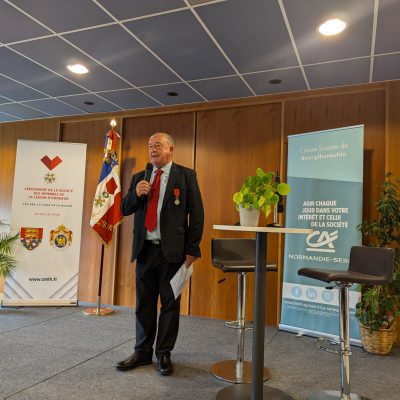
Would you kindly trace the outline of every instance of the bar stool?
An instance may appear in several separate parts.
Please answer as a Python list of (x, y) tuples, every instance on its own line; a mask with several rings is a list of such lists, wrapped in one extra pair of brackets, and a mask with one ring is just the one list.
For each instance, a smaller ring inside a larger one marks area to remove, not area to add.
[(349, 328), (349, 289), (354, 283), (372, 285), (379, 285), (390, 283), (393, 278), (395, 249), (373, 247), (357, 246), (352, 246), (350, 253), (350, 260), (348, 270), (342, 271), (336, 270), (305, 268), (300, 268), (297, 274), (330, 283), (334, 282), (339, 289), (340, 350), (336, 352), (340, 355), (341, 387), (341, 391), (321, 391), (310, 394), (309, 400), (331, 400), (335, 399), (346, 400), (368, 400), (367, 398), (354, 393), (350, 393), (350, 372), (349, 357), (351, 354)]
[[(246, 278), (247, 272), (254, 272), (255, 268), (255, 239), (249, 238), (233, 238), (223, 239), (219, 238), (217, 239), (212, 239), (211, 247), (212, 259), (213, 265), (225, 272), (233, 273), (238, 273), (238, 292), (237, 315), (237, 321), (224, 322), (226, 327), (237, 329), (238, 334), (237, 353), (236, 360), (226, 360), (218, 362), (212, 365), (211, 372), (216, 378), (233, 383), (251, 383), (251, 362), (244, 360), (244, 345), (245, 331), (253, 328), (249, 324), (245, 319)], [(277, 271), (277, 265), (266, 265), (266, 271)], [(269, 370), (264, 367), (263, 381), (269, 379)]]

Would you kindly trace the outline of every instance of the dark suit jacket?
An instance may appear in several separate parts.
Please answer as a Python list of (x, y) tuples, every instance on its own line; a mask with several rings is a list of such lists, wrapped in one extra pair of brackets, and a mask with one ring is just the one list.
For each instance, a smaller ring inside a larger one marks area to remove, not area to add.
[[(200, 258), (200, 241), (202, 236), (204, 220), (204, 211), (195, 171), (172, 162), (160, 216), (160, 228), (162, 248), (166, 260), (171, 263), (183, 263), (186, 254)], [(123, 215), (129, 215), (135, 212), (131, 261), (135, 260), (143, 247), (146, 231), (145, 224), (148, 196), (136, 197), (136, 184), (143, 179), (145, 170), (133, 175), (127, 195), (123, 198), (121, 208)], [(179, 191), (179, 205), (175, 204), (174, 189)]]

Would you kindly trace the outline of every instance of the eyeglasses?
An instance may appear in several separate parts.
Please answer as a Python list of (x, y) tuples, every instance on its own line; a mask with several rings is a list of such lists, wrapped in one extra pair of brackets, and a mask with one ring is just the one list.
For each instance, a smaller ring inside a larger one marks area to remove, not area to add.
[(150, 151), (155, 150), (160, 150), (162, 148), (162, 144), (158, 142), (153, 145), (149, 144), (148, 147), (148, 148)]

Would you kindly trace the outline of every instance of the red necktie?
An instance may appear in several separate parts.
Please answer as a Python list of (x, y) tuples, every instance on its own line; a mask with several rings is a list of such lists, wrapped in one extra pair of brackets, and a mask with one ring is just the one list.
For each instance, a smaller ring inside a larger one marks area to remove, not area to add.
[(157, 212), (159, 196), (160, 188), (160, 177), (163, 172), (161, 169), (158, 169), (155, 174), (155, 177), (151, 187), (149, 198), (149, 202), (148, 202), (146, 215), (145, 224), (147, 231), (152, 232), (156, 228), (157, 222)]

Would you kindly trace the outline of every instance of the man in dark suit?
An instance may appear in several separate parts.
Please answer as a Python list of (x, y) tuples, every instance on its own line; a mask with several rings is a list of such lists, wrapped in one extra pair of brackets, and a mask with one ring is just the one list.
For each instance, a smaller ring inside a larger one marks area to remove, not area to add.
[[(159, 372), (163, 375), (170, 375), (173, 370), (170, 354), (175, 344), (179, 327), (180, 295), (176, 300), (169, 281), (184, 263), (187, 269), (200, 255), (200, 241), (202, 236), (204, 217), (203, 206), (195, 171), (172, 162), (174, 144), (171, 136), (165, 133), (156, 133), (150, 137), (148, 145), (150, 160), (154, 167), (149, 182), (144, 179), (145, 170), (133, 175), (128, 193), (123, 199), (121, 209), (124, 215), (134, 214), (134, 235), (132, 249), (132, 261), (136, 260), (136, 339), (135, 352), (128, 358), (115, 364), (118, 370), (126, 371), (152, 362), (153, 346), (156, 337), (155, 351), (158, 361)], [(158, 297), (160, 295), (161, 307), (157, 331), (157, 305)]]

